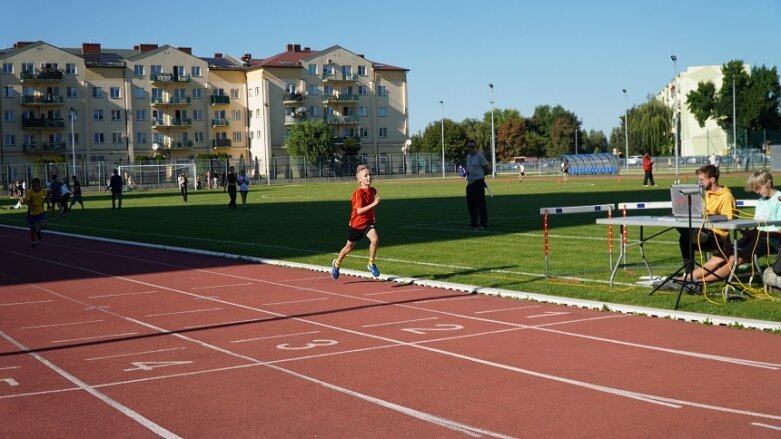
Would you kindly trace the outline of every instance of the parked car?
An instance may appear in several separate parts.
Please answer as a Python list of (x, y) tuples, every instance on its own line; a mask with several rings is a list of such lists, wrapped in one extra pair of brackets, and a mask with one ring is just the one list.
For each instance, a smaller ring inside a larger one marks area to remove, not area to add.
[(637, 165), (642, 163), (642, 158), (644, 157), (637, 155), (633, 156), (630, 156), (627, 160), (627, 164), (632, 166)]

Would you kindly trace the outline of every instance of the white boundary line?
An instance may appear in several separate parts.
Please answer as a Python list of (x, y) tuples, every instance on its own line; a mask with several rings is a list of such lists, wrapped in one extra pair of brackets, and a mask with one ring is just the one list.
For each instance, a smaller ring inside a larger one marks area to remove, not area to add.
[[(496, 288), (476, 286), (408, 277), (381, 275), (379, 279), (393, 282), (469, 293), (489, 295), (589, 309), (607, 309), (614, 312), (632, 314), (725, 326), (736, 326), (767, 331), (773, 330), (781, 331), (781, 322), (767, 321), (663, 309), (570, 298)], [(144, 243), (55, 231), (48, 231), (49, 234), (108, 243), (210, 256), (291, 268), (295, 268), (330, 273), (330, 267), (234, 254), (174, 246)], [(369, 274), (358, 270), (341, 269), (343, 275), (373, 279)], [(0, 224), (0, 227), (18, 230), (27, 230), (27, 228)]]

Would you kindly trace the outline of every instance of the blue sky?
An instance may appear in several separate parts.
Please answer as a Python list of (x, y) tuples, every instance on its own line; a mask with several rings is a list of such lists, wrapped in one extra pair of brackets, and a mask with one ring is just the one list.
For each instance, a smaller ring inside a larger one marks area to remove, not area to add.
[[(240, 57), (246, 50), (258, 59), (284, 51), (287, 42), (318, 50), (338, 45), (375, 61), (408, 68), (411, 135), (440, 120), (443, 100), (446, 119), (481, 118), (491, 108), (489, 83), (493, 83), (496, 109), (513, 108), (530, 117), (537, 105), (560, 105), (578, 115), (585, 129), (602, 130), (607, 136), (625, 110), (624, 88), (629, 106), (641, 104), (660, 90), (675, 74), (670, 55), (675, 54), (679, 71), (691, 66), (719, 65), (736, 58), (752, 65), (781, 66), (781, 0), (638, 0), (592, 0), (459, 2), (438, 0), (371, 2), (357, 0), (277, 2), (235, 0), (228, 3), (233, 13), (196, 2), (142, 2), (109, 14), (105, 2), (81, 0), (45, 1), (47, 12), (30, 14), (30, 3), (17, 0), (5, 5), (1, 44), (7, 48), (17, 41), (44, 41), (60, 47), (78, 47), (85, 42), (101, 43), (103, 48), (129, 48), (138, 43), (153, 43), (192, 48), (195, 56), (210, 56), (218, 52)], [(124, 21), (112, 18), (115, 13), (128, 16)]]

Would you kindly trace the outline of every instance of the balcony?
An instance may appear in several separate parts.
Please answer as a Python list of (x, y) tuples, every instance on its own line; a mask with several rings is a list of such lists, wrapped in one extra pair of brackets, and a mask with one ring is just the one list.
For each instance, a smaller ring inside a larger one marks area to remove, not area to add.
[(214, 139), (216, 140), (212, 140), (212, 147), (213, 149), (224, 148), (228, 148), (232, 146), (232, 142), (231, 139)]
[(65, 122), (63, 118), (56, 119), (35, 118), (31, 119), (22, 119), (22, 128), (25, 129), (35, 128), (40, 129), (61, 129), (65, 127)]
[(221, 105), (230, 104), (230, 96), (224, 95), (215, 95), (211, 96), (210, 101), (211, 105)]
[(285, 117), (284, 124), (287, 126), (302, 123), (308, 120), (307, 116), (304, 112), (304, 114), (294, 115), (296, 116), (290, 115), (286, 115)]
[(351, 83), (358, 82), (359, 76), (355, 74), (344, 74), (324, 73), (322, 76), (322, 83), (331, 83), (338, 82), (342, 83), (347, 82), (353, 82)]
[(21, 96), (21, 106), (42, 105), (62, 105), (64, 100), (63, 96), (48, 95), (46, 96)]
[(23, 152), (26, 153), (36, 154), (49, 153), (58, 153), (66, 151), (66, 142), (47, 142), (39, 143), (23, 143)]
[(33, 72), (21, 72), (20, 78), (22, 83), (33, 83), (56, 82), (61, 82), (63, 79), (63, 71), (59, 69), (37, 69)]
[(323, 104), (333, 104), (356, 103), (359, 101), (359, 95), (353, 94), (335, 94), (331, 95), (323, 95)]
[(167, 128), (176, 127), (192, 127), (192, 118), (178, 119), (171, 118), (169, 119), (152, 119), (152, 127), (163, 127)]
[(176, 140), (178, 141), (173, 141), (165, 143), (164, 145), (166, 149), (188, 149), (193, 148), (194, 144), (193, 140)]
[(230, 125), (230, 121), (226, 119), (212, 119), (211, 122), (211, 126), (214, 127), (226, 127)]
[(301, 93), (286, 93), (283, 98), (283, 105), (300, 105), (306, 101), (306, 96)]
[(151, 100), (151, 104), (154, 106), (177, 106), (175, 105), (184, 106), (191, 105), (191, 97), (170, 97), (167, 101), (165, 98), (157, 97), (153, 97)]
[(150, 75), (150, 80), (155, 83), (175, 83), (190, 82), (191, 78), (190, 75), (180, 75), (172, 73), (156, 73)]
[(353, 125), (359, 123), (359, 119), (357, 116), (347, 115), (349, 116), (337, 115), (331, 115), (327, 116), (324, 116), (324, 120), (327, 124), (332, 125)]

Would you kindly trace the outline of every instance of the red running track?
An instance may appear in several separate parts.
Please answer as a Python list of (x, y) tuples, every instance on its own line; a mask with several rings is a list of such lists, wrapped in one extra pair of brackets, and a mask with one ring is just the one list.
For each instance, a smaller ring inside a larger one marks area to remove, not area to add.
[(348, 276), (332, 281), (326, 271), (297, 269), (46, 234), (38, 248), (30, 249), (25, 230), (0, 229), (3, 244), (0, 268), (0, 438), (71, 437), (322, 437), (600, 437), (781, 437), (781, 339), (778, 335), (500, 298)]

